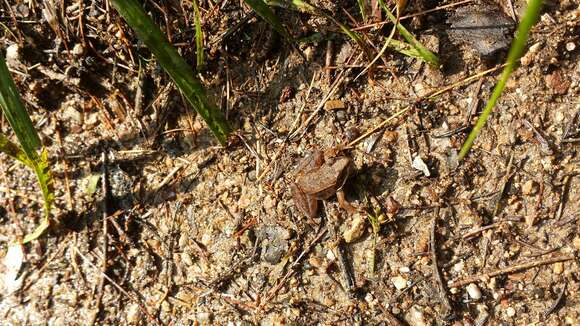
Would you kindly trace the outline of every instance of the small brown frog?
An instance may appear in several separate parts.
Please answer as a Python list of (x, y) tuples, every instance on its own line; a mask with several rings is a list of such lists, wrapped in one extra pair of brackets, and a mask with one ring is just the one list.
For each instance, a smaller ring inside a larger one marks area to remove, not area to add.
[(327, 199), (336, 193), (340, 206), (350, 212), (355, 209), (346, 202), (342, 188), (348, 178), (352, 173), (354, 169), (351, 159), (345, 156), (341, 156), (327, 157), (319, 150), (315, 150), (300, 163), (296, 171), (295, 181), (291, 185), (293, 200), (298, 209), (304, 213), (307, 217), (312, 218), (316, 217), (318, 209), (318, 201)]

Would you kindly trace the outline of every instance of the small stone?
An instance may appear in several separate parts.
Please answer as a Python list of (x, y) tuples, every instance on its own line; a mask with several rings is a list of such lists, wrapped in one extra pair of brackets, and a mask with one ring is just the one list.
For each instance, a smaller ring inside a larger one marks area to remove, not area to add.
[(410, 268), (406, 266), (403, 266), (399, 268), (399, 272), (402, 273), (410, 273)]
[(523, 194), (528, 196), (535, 195), (537, 192), (539, 185), (538, 187), (538, 183), (533, 180), (529, 180), (523, 185), (522, 190)]
[(397, 277), (393, 277), (391, 280), (393, 284), (398, 290), (402, 290), (407, 287), (407, 279), (401, 276), (395, 276)]
[(212, 313), (208, 312), (200, 312), (196, 314), (196, 317), (197, 321), (203, 323), (201, 324), (205, 324), (211, 321), (212, 317)]
[(567, 42), (565, 48), (566, 46), (566, 50), (570, 52), (574, 51), (576, 47), (574, 42)]
[(409, 310), (407, 314), (405, 315), (405, 319), (409, 325), (420, 326), (427, 326), (428, 324), (425, 319), (424, 314), (422, 310), (416, 306), (412, 306)]
[(580, 250), (580, 236), (576, 236), (573, 241), (573, 243), (574, 247), (578, 250)]
[(454, 264), (452, 268), (455, 273), (459, 273), (463, 271), (464, 267), (465, 264), (463, 260), (460, 260), (458, 263)]
[(514, 317), (516, 313), (516, 311), (513, 307), (509, 307), (506, 309), (506, 313), (508, 317)]
[(482, 294), (479, 288), (476, 284), (472, 283), (468, 285), (466, 289), (469, 296), (474, 300), (479, 300), (482, 296)]
[(558, 262), (554, 264), (553, 270), (555, 274), (562, 274), (562, 273), (564, 270), (564, 266), (563, 262)]
[(276, 206), (276, 200), (274, 199), (270, 196), (266, 196), (264, 199), (263, 204), (265, 206), (263, 206), (266, 211), (269, 212)]
[(428, 94), (430, 91), (429, 87), (423, 82), (416, 82), (418, 83), (414, 83), (413, 87), (415, 92), (418, 97), (422, 97)]
[(364, 233), (365, 227), (366, 218), (360, 214), (356, 214), (350, 226), (347, 230), (344, 231), (343, 236), (346, 242), (350, 243), (356, 240)]
[(259, 229), (256, 234), (259, 239), (263, 239), (262, 244), (262, 251), (261, 256), (263, 260), (269, 263), (273, 264), (277, 264), (285, 254), (288, 249), (288, 240), (291, 236), (290, 232), (282, 227), (276, 226), (265, 226)]
[(460, 7), (454, 11), (447, 21), (451, 26), (447, 32), (452, 42), (457, 43), (464, 43), (468, 45), (478, 52), (481, 57), (488, 57), (509, 48), (513, 37), (512, 32), (515, 25), (512, 19), (504, 13), (498, 5), (490, 3), (486, 5), (479, 4)]
[(329, 100), (324, 104), (324, 108), (327, 112), (328, 111), (340, 109), (345, 109), (345, 107), (346, 107), (344, 102), (340, 100)]
[(413, 160), (411, 166), (416, 169), (423, 172), (424, 175), (428, 177), (430, 176), (430, 172), (429, 169), (427, 165), (419, 155), (417, 155)]
[(328, 260), (328, 261), (332, 262), (336, 260), (336, 257), (333, 251), (329, 249), (327, 252), (326, 257)]
[(6, 49), (5, 59), (9, 66), (11, 66), (10, 62), (18, 62), (20, 58), (19, 47), (17, 44), (11, 44), (13, 45), (9, 45)]
[(84, 48), (81, 43), (76, 43), (78, 44), (75, 44), (72, 50), (72, 54), (75, 56), (81, 56), (84, 52)]
[(531, 46), (530, 47), (526, 54), (522, 57), (520, 61), (523, 66), (527, 66), (531, 64), (534, 60), (534, 59), (537, 55), (540, 49), (542, 44), (541, 42), (537, 42)]
[(127, 309), (127, 314), (126, 319), (129, 324), (138, 324), (141, 319), (141, 312), (138, 304), (131, 304)]

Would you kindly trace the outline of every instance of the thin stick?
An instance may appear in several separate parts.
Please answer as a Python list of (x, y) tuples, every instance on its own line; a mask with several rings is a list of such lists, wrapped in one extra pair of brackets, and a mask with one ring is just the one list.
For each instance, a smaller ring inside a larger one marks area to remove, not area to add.
[(556, 310), (562, 301), (564, 297), (567, 286), (567, 282), (565, 282), (563, 287), (555, 302), (543, 313), (543, 319), (546, 320), (548, 316)]
[(102, 165), (101, 169), (102, 177), (101, 187), (103, 195), (102, 203), (103, 233), (103, 241), (102, 248), (103, 256), (101, 264), (101, 277), (97, 286), (96, 311), (92, 317), (92, 321), (88, 324), (94, 325), (96, 321), (98, 313), (101, 308), (102, 298), (103, 294), (104, 282), (107, 270), (108, 241), (108, 198), (108, 189), (109, 187), (108, 182), (107, 159), (106, 153), (102, 153), (101, 157)]
[(467, 277), (463, 279), (451, 282), (447, 285), (451, 288), (457, 287), (461, 287), (475, 282), (481, 281), (484, 279), (490, 278), (505, 274), (509, 274), (519, 272), (528, 269), (544, 265), (553, 264), (558, 262), (562, 262), (576, 259), (574, 255), (570, 254), (571, 255), (565, 255), (547, 258), (547, 259), (528, 262), (518, 264), (504, 268), (481, 274)]
[(73, 200), (71, 192), (70, 182), (69, 169), (64, 148), (62, 141), (62, 136), (60, 128), (57, 128), (56, 132), (56, 136), (59, 146), (59, 153), (61, 157), (61, 161), (63, 165), (63, 170), (65, 189), (67, 194), (66, 199), (67, 197), (67, 208), (72, 211), (73, 207)]
[[(104, 278), (110, 283), (119, 291), (129, 299), (134, 302), (137, 303), (142, 313), (148, 317), (150, 322), (156, 325), (158, 324), (154, 316), (150, 314), (142, 303), (130, 294), (119, 285), (112, 279), (107, 275), (105, 273), (101, 272), (103, 278)], [(76, 253), (80, 257), (92, 267), (98, 270), (99, 268), (95, 265), (75, 247), (73, 249)]]
[[(417, 99), (417, 101), (424, 99), (432, 99), (454, 88), (478, 78), (482, 77), (503, 67), (506, 64), (502, 64), (493, 68), (480, 72), (472, 76), (466, 78), (462, 80), (447, 86), (437, 91), (431, 92), (423, 97)], [(409, 111), (413, 107), (410, 104), (409, 106), (397, 112), (392, 116), (383, 121), (377, 126), (372, 128), (356, 139), (349, 143), (347, 147), (351, 147), (358, 143), (380, 129), (387, 125), (391, 121), (396, 118), (404, 114)]]
[(437, 250), (436, 245), (436, 231), (437, 221), (439, 214), (440, 208), (438, 207), (435, 212), (431, 227), (430, 239), (431, 245), (431, 253), (433, 272), (432, 276), (436, 286), (441, 300), (443, 304), (442, 319), (447, 321), (453, 314), (453, 310), (451, 304), (447, 295), (446, 290), (441, 273), (438, 266)]
[[(448, 8), (457, 6), (475, 1), (473, 0), (465, 0), (459, 2), (445, 5), (426, 10), (411, 14), (400, 17), (400, 21), (401, 20), (407, 19), (423, 15), (441, 10)], [(375, 27), (380, 27), (387, 24), (391, 23), (390, 19), (385, 21), (365, 25), (350, 29), (353, 31), (363, 30)]]
[(294, 132), (299, 122), (301, 116), (305, 108), (308, 99), (310, 94), (313, 87), (314, 82), (317, 75), (318, 74), (314, 73), (305, 97), (303, 104), (300, 109), (292, 125), (288, 134), (285, 138), (281, 147), (276, 153), (268, 165), (265, 167), (257, 178), (257, 181), (260, 181), (270, 170), (273, 165), (273, 162), (277, 162), (280, 155), (286, 147), (288, 141), (291, 136)]
[(290, 276), (292, 276), (295, 272), (294, 268), (302, 259), (314, 246), (322, 237), (327, 231), (325, 227), (318, 234), (310, 244), (307, 248), (305, 248), (302, 252), (288, 269), (288, 271), (276, 287), (269, 290), (266, 299), (259, 305), (262, 306), (266, 304), (270, 302), (272, 299), (282, 287)]

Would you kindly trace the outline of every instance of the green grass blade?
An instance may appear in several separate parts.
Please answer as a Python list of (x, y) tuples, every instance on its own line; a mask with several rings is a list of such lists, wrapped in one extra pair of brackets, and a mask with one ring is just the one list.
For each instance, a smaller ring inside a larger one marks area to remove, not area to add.
[(0, 133), (0, 151), (19, 161), (30, 168), (33, 168), (33, 164), (28, 158), (25, 152), (16, 144), (12, 142), (4, 135)]
[(205, 67), (204, 56), (204, 37), (202, 29), (201, 20), (201, 16), (197, 1), (198, 0), (192, 0), (194, 10), (195, 20), (195, 27), (196, 35), (195, 33), (196, 43), (196, 70), (201, 71)]
[(12, 128), (24, 152), (30, 160), (35, 161), (38, 155), (36, 151), (41, 145), (40, 139), (20, 98), (18, 91), (9, 71), (4, 58), (0, 53), (0, 106), (4, 115)]
[(23, 244), (35, 239), (44, 233), (50, 225), (50, 213), (52, 205), (54, 201), (53, 181), (49, 163), (47, 151), (43, 149), (40, 156), (36, 151), (41, 145), (40, 139), (21, 100), (16, 87), (12, 79), (5, 62), (4, 57), (0, 53), (0, 106), (2, 110), (18, 139), (20, 143), (20, 147), (8, 141), (6, 137), (0, 137), (0, 143), (4, 143), (4, 148), (9, 150), (13, 153), (15, 158), (19, 160), (34, 170), (44, 199), (44, 218), (34, 231), (23, 239)]
[(416, 50), (418, 49), (411, 47), (408, 43), (396, 40), (391, 40), (389, 47), (398, 52), (404, 55), (415, 58), (422, 59), (421, 54)]
[(365, 51), (367, 50), (361, 36), (339, 21), (337, 20), (325, 11), (303, 0), (267, 0), (268, 5), (276, 6), (284, 8), (291, 8), (298, 11), (324, 17), (330, 20), (340, 28), (342, 32), (348, 36), (354, 41), (360, 45)]
[(206, 95), (205, 90), (200, 81), (196, 78), (192, 69), (179, 54), (175, 48), (171, 45), (167, 39), (153, 21), (145, 12), (138, 1), (134, 0), (112, 0), (112, 4), (125, 20), (129, 26), (133, 29), (139, 38), (149, 49), (155, 56), (159, 63), (169, 75), (188, 101), (206, 122), (215, 136), (222, 145), (226, 143), (227, 137), (231, 129), (223, 113), (210, 102)]
[(359, 10), (361, 14), (362, 21), (364, 22), (368, 21), (367, 20), (366, 8), (365, 3), (367, 1), (363, 0), (357, 0), (357, 5), (358, 3)]
[(252, 8), (259, 16), (272, 26), (273, 29), (286, 39), (293, 45), (293, 39), (278, 18), (266, 3), (261, 0), (244, 0), (246, 4)]
[(422, 60), (423, 60), (435, 68), (439, 68), (439, 60), (437, 56), (425, 47), (401, 24), (397, 22), (397, 19), (385, 4), (383, 0), (379, 0), (379, 3), (391, 21), (396, 25), (397, 29), (401, 35), (419, 54)]
[(517, 62), (523, 54), (526, 46), (530, 30), (537, 20), (542, 4), (542, 0), (530, 0), (524, 15), (520, 23), (514, 40), (508, 54), (507, 62), (498, 82), (495, 87), (490, 98), (478, 119), (475, 126), (468, 136), (462, 147), (458, 156), (458, 160), (462, 160), (467, 154), (472, 146), (474, 141), (480, 133), (503, 91), (511, 74), (516, 67)]
[(33, 169), (37, 177), (44, 200), (44, 209), (45, 215), (40, 224), (36, 227), (34, 231), (26, 236), (25, 237), (22, 242), (25, 243), (29, 242), (41, 236), (50, 226), (50, 212), (52, 205), (54, 202), (54, 191), (53, 193), (54, 185), (48, 158), (48, 152), (44, 149), (43, 149), (38, 161), (34, 165)]

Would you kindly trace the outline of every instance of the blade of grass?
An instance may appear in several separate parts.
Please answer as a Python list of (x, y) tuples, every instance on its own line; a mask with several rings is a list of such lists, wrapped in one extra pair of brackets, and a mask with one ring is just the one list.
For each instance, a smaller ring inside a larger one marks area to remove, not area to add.
[(28, 158), (35, 161), (38, 155), (36, 151), (41, 145), (40, 139), (23, 104), (22, 103), (15, 84), (6, 65), (4, 57), (0, 53), (0, 104), (3, 113), (13, 130)]
[(357, 0), (357, 5), (358, 3), (359, 10), (361, 14), (362, 21), (365, 22), (367, 21), (366, 6), (365, 2), (367, 1), (365, 0)]
[(258, 15), (272, 26), (272, 28), (292, 44), (293, 44), (293, 39), (278, 18), (266, 3), (261, 0), (244, 0), (246, 4), (252, 8)]
[(396, 25), (397, 29), (401, 35), (413, 48), (415, 48), (420, 55), (422, 60), (423, 60), (435, 68), (439, 68), (439, 61), (438, 57), (419, 42), (402, 24), (398, 23), (397, 16), (396, 18), (386, 5), (383, 0), (379, 0), (380, 5), (386, 13), (392, 23)]
[(273, 6), (284, 8), (290, 8), (297, 11), (314, 15), (324, 17), (330, 20), (340, 28), (342, 32), (348, 36), (354, 41), (358, 43), (362, 48), (366, 50), (366, 47), (362, 41), (362, 38), (355, 32), (350, 29), (350, 28), (339, 21), (325, 11), (305, 1), (301, 0), (267, 0), (267, 4)]
[(204, 38), (201, 21), (201, 16), (197, 1), (198, 0), (192, 0), (194, 10), (195, 20), (195, 28), (196, 34), (195, 32), (196, 44), (196, 69), (198, 72), (204, 69), (205, 65), (204, 60)]
[(418, 49), (411, 47), (408, 43), (397, 40), (391, 40), (389, 47), (390, 47), (394, 50), (404, 55), (415, 58), (422, 59), (421, 54), (416, 50)]
[(25, 152), (16, 144), (12, 142), (4, 135), (0, 133), (0, 151), (19, 161), (30, 168), (33, 168), (33, 165), (28, 158)]
[(511, 74), (514, 70), (518, 61), (523, 54), (526, 46), (530, 30), (537, 20), (539, 15), (542, 4), (542, 0), (529, 0), (527, 8), (517, 30), (516, 35), (508, 54), (506, 65), (484, 109), (478, 119), (475, 126), (462, 146), (457, 160), (462, 160), (467, 154), (472, 146), (474, 141), (477, 137), (486, 123), (488, 119), (504, 89)]
[(0, 52), (0, 106), (4, 115), (7, 119), (20, 143), (20, 148), (16, 145), (4, 142), (4, 144), (14, 150), (14, 146), (18, 147), (18, 151), (13, 153), (22, 158), (22, 152), (26, 157), (23, 163), (33, 169), (36, 175), (44, 200), (44, 218), (32, 233), (26, 236), (22, 242), (25, 243), (35, 239), (44, 233), (50, 225), (50, 212), (54, 199), (52, 174), (50, 170), (47, 150), (42, 150), (40, 155), (36, 152), (41, 146), (40, 139), (22, 102), (15, 84), (10, 74), (3, 55)]
[(149, 49), (155, 56), (159, 63), (172, 79), (188, 101), (206, 122), (218, 141), (223, 145), (226, 143), (227, 137), (231, 130), (223, 112), (214, 106), (207, 97), (203, 86), (200, 81), (196, 78), (192, 69), (179, 54), (175, 48), (171, 45), (167, 39), (153, 21), (145, 12), (138, 1), (134, 0), (112, 0), (112, 4), (125, 20), (130, 27), (134, 30), (138, 37)]

